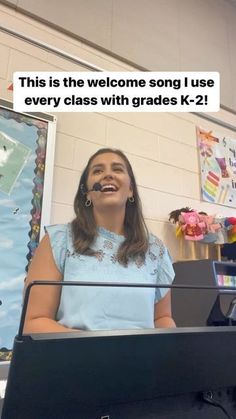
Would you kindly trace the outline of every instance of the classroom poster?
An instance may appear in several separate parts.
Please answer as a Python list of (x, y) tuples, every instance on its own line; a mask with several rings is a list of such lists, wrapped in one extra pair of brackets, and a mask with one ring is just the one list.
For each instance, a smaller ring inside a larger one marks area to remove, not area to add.
[(201, 195), (203, 200), (212, 203), (223, 205), (236, 208), (236, 133), (235, 138), (223, 135), (218, 132), (197, 127), (197, 145), (199, 157), (201, 177)]

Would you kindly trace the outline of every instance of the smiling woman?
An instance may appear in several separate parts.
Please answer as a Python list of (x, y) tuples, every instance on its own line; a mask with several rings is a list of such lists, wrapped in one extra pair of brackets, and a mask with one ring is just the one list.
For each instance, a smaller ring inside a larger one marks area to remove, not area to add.
[[(99, 286), (89, 287), (63, 287), (62, 292), (58, 291), (58, 287), (50, 287), (38, 286), (33, 289), (26, 317), (25, 332), (48, 332), (80, 330), (128, 329), (162, 327), (175, 327), (174, 321), (171, 316), (170, 292), (163, 288), (125, 288), (126, 283), (155, 284), (170, 284), (175, 276), (167, 249), (159, 239), (147, 231), (141, 208), (141, 204), (135, 179), (132, 168), (126, 156), (121, 151), (105, 148), (97, 151), (89, 160), (82, 174), (74, 202), (75, 217), (71, 224), (46, 227), (47, 232), (38, 249), (32, 262), (27, 279), (26, 284), (36, 279), (63, 281), (96, 281)], [(102, 287), (103, 282), (118, 282), (125, 287)]]

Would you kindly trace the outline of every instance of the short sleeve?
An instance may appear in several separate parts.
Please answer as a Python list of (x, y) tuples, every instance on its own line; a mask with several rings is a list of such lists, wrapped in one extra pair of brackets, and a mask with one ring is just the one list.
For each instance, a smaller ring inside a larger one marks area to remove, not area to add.
[(54, 260), (59, 271), (63, 274), (64, 273), (64, 269), (67, 247), (68, 225), (54, 225), (50, 226), (46, 226), (45, 228), (45, 232), (48, 233), (51, 246), (54, 259)]
[[(175, 274), (172, 264), (172, 260), (168, 250), (160, 239), (152, 234), (150, 236), (150, 243), (149, 241), (151, 255), (153, 260), (155, 260), (156, 264), (155, 275), (156, 273), (156, 283), (162, 285), (166, 284), (171, 285), (173, 281)], [(159, 300), (165, 296), (169, 289), (170, 288), (156, 288), (155, 297), (155, 302), (159, 301)]]
[[(159, 265), (157, 271), (157, 282), (160, 284), (167, 284), (171, 285), (173, 281), (175, 274), (172, 262), (168, 249), (163, 245), (163, 253), (161, 259), (160, 257)], [(169, 290), (169, 288), (158, 288), (160, 289), (156, 289), (156, 293), (155, 300), (157, 301), (164, 297)]]

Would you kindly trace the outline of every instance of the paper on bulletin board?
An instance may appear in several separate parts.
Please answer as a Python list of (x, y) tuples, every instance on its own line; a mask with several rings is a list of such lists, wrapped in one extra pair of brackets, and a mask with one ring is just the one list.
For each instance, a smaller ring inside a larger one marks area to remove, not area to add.
[(218, 132), (197, 127), (197, 144), (199, 157), (201, 176), (201, 194), (203, 200), (211, 203), (218, 204), (230, 207), (236, 207), (236, 138), (225, 136)]

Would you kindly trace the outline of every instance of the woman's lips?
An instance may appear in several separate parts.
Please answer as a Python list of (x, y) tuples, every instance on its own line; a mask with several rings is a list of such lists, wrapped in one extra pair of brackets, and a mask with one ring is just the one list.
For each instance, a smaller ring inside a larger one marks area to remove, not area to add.
[(109, 192), (115, 192), (119, 189), (114, 185), (110, 184), (105, 184), (107, 185), (103, 185), (101, 191), (102, 192), (104, 193)]

